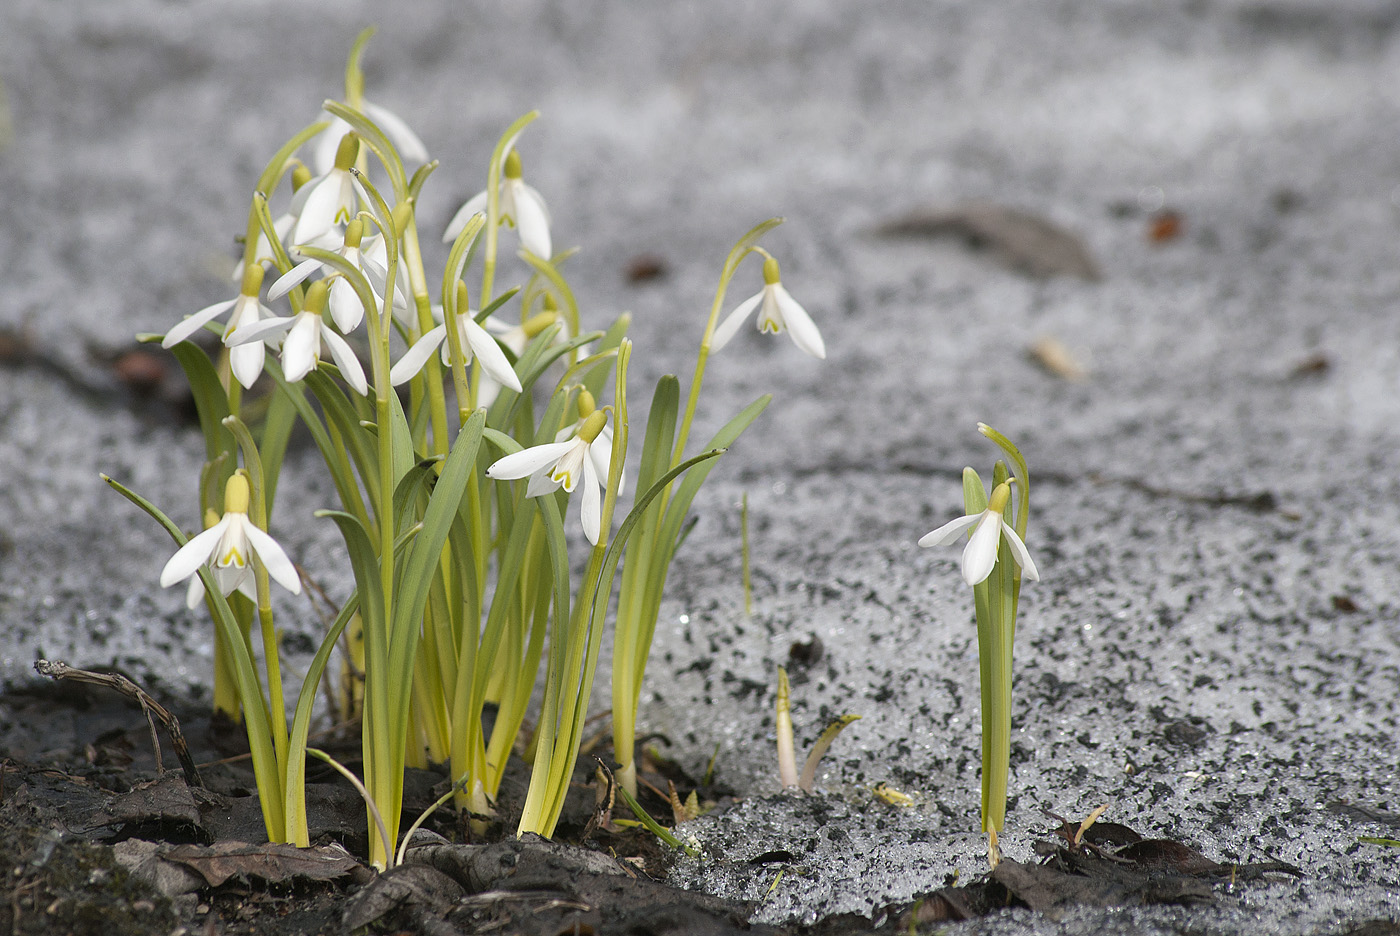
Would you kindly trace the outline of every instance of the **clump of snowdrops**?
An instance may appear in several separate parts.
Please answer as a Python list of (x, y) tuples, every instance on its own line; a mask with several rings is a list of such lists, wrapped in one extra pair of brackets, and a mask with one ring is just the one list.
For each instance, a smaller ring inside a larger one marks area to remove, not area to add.
[[(186, 581), (188, 606), (207, 609), (215, 629), (215, 707), (245, 722), (268, 839), (308, 845), (304, 774), (318, 683), (330, 678), (342, 712), (362, 719), (363, 790), (370, 807), (370, 859), (381, 868), (394, 863), (406, 766), (447, 763), (463, 810), (488, 815), (541, 678), (543, 703), (528, 744), (532, 775), (518, 830), (552, 835), (578, 755), (602, 639), (616, 592), (611, 696), (619, 782), (635, 792), (635, 716), (663, 590), (693, 500), (719, 455), (765, 410), (767, 395), (746, 406), (701, 447), (688, 445), (707, 362), (756, 313), (761, 332), (787, 332), (801, 350), (821, 359), (826, 351), (817, 327), (781, 283), (778, 262), (757, 243), (780, 219), (760, 223), (739, 240), (724, 262), (687, 391), (670, 375), (654, 388), (639, 455), (630, 445), (628, 316), (591, 330), (561, 268), (572, 251), (555, 252), (546, 201), (526, 181), (520, 147), (533, 111), (505, 129), (487, 167), (485, 189), (456, 212), (446, 231), (447, 261), (436, 277), (425, 266), (417, 215), (438, 163), (401, 117), (365, 99), (360, 64), (369, 31), (351, 49), (343, 100), (327, 100), (321, 117), (294, 135), (269, 161), (250, 200), (236, 294), (185, 318), (156, 339), (177, 356), (194, 392), (207, 452), (196, 493), (202, 530), (190, 537), (149, 500), (109, 481), (163, 524), (179, 546), (159, 576), (165, 587)], [(293, 697), (280, 663), (273, 584), (297, 594), (303, 575), (271, 532), (306, 520), (274, 510), (289, 435), (299, 423), (313, 438), (339, 503), (316, 514), (343, 536), (354, 579)], [(722, 318), (727, 289), (746, 258), (762, 257), (763, 288)], [(221, 339), (213, 357), (190, 340), (203, 329)], [(244, 399), (259, 380), (272, 384), (264, 400)], [(488, 704), (496, 710), (489, 733), (481, 718)], [(519, 275), (519, 283), (500, 289), (502, 274)]]

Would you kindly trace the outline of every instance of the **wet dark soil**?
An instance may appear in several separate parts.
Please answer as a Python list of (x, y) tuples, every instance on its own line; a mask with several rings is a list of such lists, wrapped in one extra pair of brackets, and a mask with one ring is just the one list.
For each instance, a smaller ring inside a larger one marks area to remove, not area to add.
[[(610, 815), (589, 769), (580, 769), (555, 841), (511, 835), (528, 779), (523, 770), (503, 784), (497, 819), (484, 831), (444, 809), (432, 815), (401, 867), (379, 875), (363, 864), (365, 811), (355, 791), (327, 768), (308, 773), (308, 799), (313, 849), (266, 844), (241, 728), (213, 721), (193, 703), (161, 699), (180, 720), (202, 786), (187, 781), (162, 735), (163, 763), (158, 765), (150, 725), (140, 705), (100, 687), (40, 681), (0, 697), (0, 934), (210, 934), (473, 933), (776, 933), (782, 930), (750, 923), (751, 906), (663, 884), (673, 853), (647, 832), (611, 820), (631, 818), (620, 804)], [(1077, 822), (1051, 823), (1038, 865), (1005, 861), (993, 874), (969, 884), (945, 887), (875, 917), (832, 917), (809, 929), (816, 933), (911, 932), (1016, 906), (1048, 913), (1072, 905), (1209, 904), (1219, 882), (1235, 884), (1265, 875), (1298, 873), (1287, 865), (1224, 866), (1182, 845), (1103, 822), (1078, 835)], [(669, 824), (673, 804), (660, 791), (673, 782), (683, 800), (698, 784), (665, 762), (653, 762), (642, 804)], [(404, 827), (448, 788), (446, 773), (414, 770), (406, 781)], [(357, 738), (328, 736), (317, 742), (357, 771)], [(724, 809), (727, 790), (700, 786), (698, 799)]]

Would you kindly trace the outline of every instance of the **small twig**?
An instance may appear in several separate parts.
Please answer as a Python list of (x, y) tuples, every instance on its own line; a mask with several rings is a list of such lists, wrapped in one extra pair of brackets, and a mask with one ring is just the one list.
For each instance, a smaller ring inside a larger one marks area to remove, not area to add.
[(160, 721), (167, 731), (187, 782), (190, 786), (203, 788), (203, 783), (183, 737), (178, 721), (173, 714), (128, 678), (119, 674), (100, 673), (74, 668), (60, 661), (37, 660), (34, 665), (39, 674), (55, 680), (69, 679), (77, 682), (91, 684), (114, 690), (138, 702), (145, 713), (150, 727), (158, 772), (164, 772), (159, 741), (152, 716)]

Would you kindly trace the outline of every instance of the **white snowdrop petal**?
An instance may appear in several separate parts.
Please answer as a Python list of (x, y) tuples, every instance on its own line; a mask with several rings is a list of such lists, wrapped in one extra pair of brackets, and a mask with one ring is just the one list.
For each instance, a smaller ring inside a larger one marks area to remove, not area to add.
[(263, 371), (265, 361), (266, 345), (262, 342), (253, 342), (230, 348), (230, 367), (235, 377), (245, 389), (251, 388)]
[(511, 187), (515, 189), (514, 196), (515, 219), (521, 243), (527, 250), (541, 259), (548, 260), (552, 257), (552, 244), (547, 216), (538, 197), (517, 180)]
[(295, 567), (282, 548), (271, 536), (251, 522), (245, 525), (244, 531), (257, 555), (273, 580), (294, 594), (299, 594), (301, 590), (301, 581)]
[(988, 512), (984, 512), (963, 554), (962, 561), (962, 572), (965, 580), (969, 586), (974, 586), (984, 581), (990, 574), (997, 560), (997, 552), (1001, 536), (1002, 523), (1000, 515)]
[(307, 279), (322, 265), (320, 260), (308, 259), (298, 264), (277, 279), (268, 289), (267, 297), (269, 301), (273, 301), (287, 294), (295, 286)]
[(239, 299), (235, 298), (208, 306), (187, 317), (169, 329), (162, 343), (162, 348), (169, 349), (190, 337), (203, 326), (234, 306)]
[(163, 569), (159, 581), (163, 588), (185, 579), (194, 573), (208, 561), (231, 522), (227, 515), (219, 523), (193, 537), (170, 558)]
[(483, 327), (479, 325), (468, 315), (461, 316), (462, 329), (465, 333), (466, 344), (470, 350), (469, 358), (474, 354), (483, 370), (499, 383), (518, 393), (522, 392), (522, 386), (509, 361), (497, 342)]
[(795, 344), (804, 352), (818, 359), (825, 359), (826, 353), (823, 340), (818, 329), (803, 307), (779, 284), (774, 284), (773, 289), (779, 310)]
[(572, 442), (549, 443), (524, 449), (522, 451), (507, 455), (493, 463), (486, 471), (487, 478), (506, 480), (523, 478), (557, 462), (572, 446)]
[(281, 355), (281, 362), (286, 380), (296, 382), (301, 380), (316, 367), (319, 359), (320, 333), (322, 324), (319, 317), (313, 313), (303, 312), (298, 314), (283, 344)]
[(601, 501), (599, 481), (591, 459), (585, 458), (582, 467), (584, 488), (581, 502), (580, 517), (585, 534), (591, 544), (597, 546), (601, 532)]
[(941, 546), (951, 544), (981, 519), (981, 514), (958, 517), (918, 539), (918, 545), (922, 547)]
[(1003, 524), (1003, 532), (1017, 564), (1021, 567), (1023, 577), (1035, 581), (1039, 581), (1039, 574), (1026, 546), (1014, 529), (1008, 524)]
[(225, 345), (234, 348), (257, 341), (264, 341), (282, 332), (292, 328), (296, 323), (298, 317), (272, 317), (239, 328), (225, 338)]
[(716, 352), (723, 348), (734, 336), (763, 299), (764, 292), (760, 292), (741, 303), (717, 326), (711, 336), (710, 347), (711, 352)]
[(397, 386), (409, 380), (421, 370), (434, 351), (443, 343), (446, 335), (445, 326), (438, 326), (425, 334), (406, 351), (400, 359), (390, 370), (390, 382), (392, 386)]
[(320, 336), (327, 346), (343, 378), (358, 393), (365, 396), (368, 392), (368, 383), (362, 366), (351, 347), (346, 340), (323, 323)]
[(488, 191), (482, 191), (473, 196), (458, 209), (449, 222), (442, 239), (443, 243), (452, 243), (465, 227), (472, 216), (480, 212), (484, 212), (488, 203)]
[(428, 152), (423, 142), (402, 118), (389, 109), (366, 100), (363, 104), (364, 113), (385, 132), (398, 150), (401, 158), (404, 162), (424, 163), (428, 161)]

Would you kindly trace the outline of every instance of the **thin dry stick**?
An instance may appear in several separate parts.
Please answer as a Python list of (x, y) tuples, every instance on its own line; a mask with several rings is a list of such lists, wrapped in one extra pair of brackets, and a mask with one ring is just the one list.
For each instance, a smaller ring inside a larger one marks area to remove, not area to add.
[(178, 722), (174, 715), (128, 678), (119, 674), (100, 673), (74, 668), (60, 661), (37, 660), (34, 665), (38, 674), (57, 680), (66, 679), (112, 689), (137, 701), (145, 712), (150, 728), (158, 772), (164, 773), (160, 746), (154, 720), (158, 718), (167, 731), (187, 782), (192, 787), (204, 787), (197, 768), (189, 752)]

